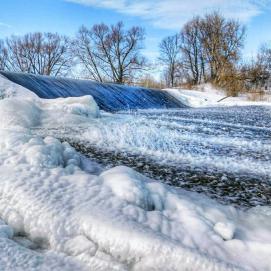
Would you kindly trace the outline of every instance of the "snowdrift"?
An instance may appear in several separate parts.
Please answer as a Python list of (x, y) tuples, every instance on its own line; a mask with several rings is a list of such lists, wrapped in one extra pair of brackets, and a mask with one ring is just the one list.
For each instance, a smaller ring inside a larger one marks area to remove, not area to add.
[(236, 97), (228, 97), (224, 90), (214, 88), (211, 84), (203, 84), (198, 87), (198, 90), (171, 88), (164, 89), (164, 91), (172, 96), (178, 100), (183, 104), (189, 107), (208, 107), (231, 106), (249, 106), (254, 105), (265, 106), (269, 106), (271, 105), (270, 101), (265, 101), (259, 102), (253, 101), (249, 101), (248, 96), (244, 94)]
[(37, 98), (19, 99), (15, 97), (0, 100), (0, 218), (0, 270), (161, 270), (165, 271), (184, 270), (271, 270), (271, 211), (270, 207), (257, 207), (244, 212), (229, 206), (222, 206), (204, 196), (169, 187), (146, 177), (129, 168), (120, 166), (106, 170), (102, 169), (97, 171), (95, 164), (78, 153), (66, 143), (51, 137), (42, 138), (33, 134), (33, 129), (40, 127), (49, 122), (51, 126), (91, 123), (94, 118), (104, 118), (91, 96), (76, 98), (45, 100)]
[(17, 84), (12, 82), (8, 79), (1, 75), (0, 76), (0, 99), (2, 99), (10, 97), (28, 98), (37, 98), (38, 96), (36, 94), (29, 90)]
[(164, 108), (176, 108), (185, 107), (183, 104), (172, 96), (163, 91), (136, 87), (130, 87), (122, 85), (112, 84), (103, 84), (88, 80), (77, 80), (44, 76), (31, 75), (31, 74), (5, 72), (1, 71), (0, 73), (8, 79), (15, 83), (20, 85), (30, 90), (41, 98), (49, 99), (63, 97), (75, 97), (87, 95), (91, 95), (95, 100), (100, 108), (100, 109), (108, 111), (113, 111), (133, 109)]

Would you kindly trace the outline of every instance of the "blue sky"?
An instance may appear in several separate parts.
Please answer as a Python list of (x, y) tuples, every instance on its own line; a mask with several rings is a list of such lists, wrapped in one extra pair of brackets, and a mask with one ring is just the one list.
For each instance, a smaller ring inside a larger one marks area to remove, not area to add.
[(161, 39), (178, 31), (185, 22), (195, 15), (202, 15), (209, 11), (218, 10), (228, 18), (234, 18), (240, 20), (247, 28), (247, 35), (244, 55), (248, 56), (255, 54), (261, 43), (268, 42), (271, 46), (271, 0), (164, 0), (60, 0), (1, 0), (0, 27), (0, 38), (4, 38), (12, 34), (20, 35), (32, 31), (43, 31), (58, 32), (69, 35), (74, 35), (78, 28), (83, 24), (87, 26), (102, 22), (111, 24), (121, 20), (128, 26), (137, 25), (143, 26), (146, 30), (145, 53), (148, 57), (156, 57), (158, 54), (158, 44)]

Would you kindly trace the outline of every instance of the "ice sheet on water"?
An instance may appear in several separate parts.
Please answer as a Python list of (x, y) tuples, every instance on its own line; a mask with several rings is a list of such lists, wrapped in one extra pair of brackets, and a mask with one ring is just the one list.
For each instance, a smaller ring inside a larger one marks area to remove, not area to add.
[[(54, 262), (55, 266), (62, 265), (62, 270), (69, 270), (73, 264), (80, 265), (72, 270), (79, 270), (87, 267), (93, 270), (232, 270), (270, 270), (271, 242), (271, 224), (270, 207), (260, 207), (243, 212), (230, 206), (223, 206), (203, 196), (167, 186), (146, 177), (128, 167), (117, 167), (95, 174), (90, 174), (91, 161), (87, 162), (89, 171), (85, 171), (86, 160), (82, 165), (82, 157), (65, 142), (61, 142), (53, 137), (35, 137), (28, 127), (38, 125), (60, 125), (59, 117), (62, 116), (61, 125), (96, 125), (100, 122), (115, 120), (109, 116), (94, 119), (97, 114), (92, 98), (76, 99), (72, 101), (81, 109), (65, 110), (71, 100), (33, 101), (32, 107), (26, 106), (23, 100), (11, 99), (0, 101), (0, 120), (3, 124), (0, 130), (0, 217), (10, 226), (3, 233), (5, 245), (0, 251), (0, 264), (13, 270), (19, 266), (31, 270), (48, 270), (52, 257), (58, 257)], [(50, 251), (40, 255), (38, 251), (32, 251), (12, 241), (12, 231), (17, 235), (27, 236), (30, 241), (37, 244), (44, 250)], [(23, 110), (30, 120), (19, 121)], [(85, 114), (85, 108), (94, 108), (95, 114)], [(20, 107), (21, 114), (16, 114), (11, 120), (12, 112)], [(33, 110), (34, 118), (27, 110)]]

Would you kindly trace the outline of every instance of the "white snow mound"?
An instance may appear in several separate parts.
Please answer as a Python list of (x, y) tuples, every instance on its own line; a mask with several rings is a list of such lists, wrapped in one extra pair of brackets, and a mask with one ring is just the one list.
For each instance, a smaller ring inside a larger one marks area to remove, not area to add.
[(24, 99), (29, 98), (37, 98), (37, 95), (35, 94), (31, 91), (17, 84), (12, 82), (6, 78), (4, 76), (0, 75), (0, 99), (2, 99), (10, 97), (19, 97)]
[(49, 109), (55, 112), (59, 111), (63, 114), (67, 113), (88, 117), (98, 117), (100, 113), (99, 112), (99, 108), (92, 96), (88, 95), (86, 96), (77, 97), (63, 98), (58, 98), (53, 100), (44, 100), (43, 103), (47, 105), (47, 109)]
[(247, 106), (256, 105), (271, 106), (270, 97), (269, 99), (270, 101), (249, 101), (248, 96), (244, 94), (240, 94), (239, 96), (235, 97), (227, 97), (226, 92), (220, 89), (216, 89), (210, 84), (203, 84), (198, 87), (198, 90), (194, 90), (178, 88), (167, 88), (163, 90), (168, 93), (184, 104), (190, 107), (207, 107), (230, 106)]

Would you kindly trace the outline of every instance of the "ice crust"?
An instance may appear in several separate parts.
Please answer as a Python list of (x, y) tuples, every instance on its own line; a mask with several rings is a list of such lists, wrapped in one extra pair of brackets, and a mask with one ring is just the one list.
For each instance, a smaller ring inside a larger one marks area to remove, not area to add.
[(95, 164), (80, 155), (68, 144), (51, 137), (43, 137), (34, 136), (30, 128), (40, 127), (49, 122), (56, 125), (91, 123), (94, 118), (104, 118), (91, 96), (86, 97), (49, 100), (8, 98), (0, 101), (0, 266), (0, 270), (160, 270), (271, 270), (271, 207), (256, 207), (244, 212), (229, 206), (223, 206), (204, 196), (170, 187), (150, 179), (127, 167), (119, 166), (96, 174), (90, 173)]

